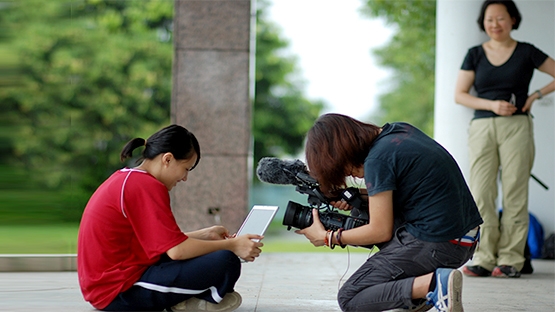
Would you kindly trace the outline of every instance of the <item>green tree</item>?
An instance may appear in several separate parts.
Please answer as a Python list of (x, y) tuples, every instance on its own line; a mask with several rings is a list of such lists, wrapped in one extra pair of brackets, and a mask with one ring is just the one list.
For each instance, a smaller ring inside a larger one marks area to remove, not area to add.
[(396, 27), (396, 32), (388, 45), (374, 51), (381, 65), (392, 68), (394, 72), (392, 80), (395, 84), (393, 90), (380, 96), (380, 118), (384, 121), (408, 121), (423, 130), (429, 135), (433, 135), (434, 96), (435, 74), (435, 36), (436, 4), (435, 0), (408, 0), (398, 1), (376, 0), (365, 0), (364, 13), (372, 17), (384, 17), (388, 24)]
[[(6, 76), (0, 76), (0, 102), (2, 106), (2, 128), (8, 128), (10, 136), (0, 136), (0, 149), (11, 157), (2, 157), (3, 167), (8, 167), (10, 173), (7, 181), (1, 180), (3, 191), (0, 207), (5, 222), (17, 219), (26, 212), (33, 219), (78, 221), (89, 196), (108, 175), (121, 166), (119, 155), (122, 146), (131, 138), (137, 136), (145, 137), (170, 122), (173, 44), (172, 31), (174, 0), (61, 0), (29, 1), (7, 2), (0, 6), (0, 25), (9, 30), (1, 38), (0, 55), (9, 54), (10, 66), (0, 63), (1, 68), (13, 68), (16, 76), (15, 83), (4, 83)], [(258, 9), (258, 32), (256, 92), (254, 110), (255, 161), (264, 156), (277, 156), (294, 153), (301, 149), (304, 134), (319, 113), (321, 105), (306, 100), (299, 89), (291, 80), (295, 65), (292, 59), (282, 58), (277, 51), (286, 45), (274, 28), (263, 20), (265, 4)]]
[(11, 29), (17, 29), (17, 36), (10, 37), (9, 46), (17, 58), (17, 66), (20, 70), (18, 86), (3, 89), (0, 94), (1, 102), (18, 117), (12, 142), (14, 156), (31, 177), (49, 190), (67, 194), (60, 197), (58, 205), (74, 208), (65, 210), (65, 215), (72, 219), (79, 215), (89, 195), (107, 175), (119, 166), (118, 150), (133, 135), (147, 134), (169, 122), (169, 106), (171, 90), (171, 63), (172, 47), (171, 36), (159, 36), (167, 29), (172, 18), (173, 2), (167, 1), (54, 1), (29, 1), (9, 3), (1, 13)]
[(279, 53), (289, 46), (288, 41), (280, 37), (279, 27), (269, 21), (265, 13), (269, 4), (265, 1), (259, 0), (257, 4), (256, 63), (256, 76), (253, 129), (254, 143), (254, 160), (256, 164), (264, 156), (277, 156), (294, 155), (301, 151), (305, 134), (319, 115), (324, 105), (322, 101), (312, 101), (303, 96), (301, 86), (294, 78), (298, 75), (295, 57), (284, 57)]

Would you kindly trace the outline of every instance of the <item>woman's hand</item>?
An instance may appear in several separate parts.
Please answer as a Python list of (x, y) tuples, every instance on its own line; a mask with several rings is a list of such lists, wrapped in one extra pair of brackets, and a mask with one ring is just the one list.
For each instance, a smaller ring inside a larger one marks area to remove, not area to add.
[(187, 236), (202, 240), (219, 240), (224, 239), (229, 237), (229, 233), (227, 229), (224, 227), (219, 225), (215, 225), (217, 226), (214, 226), (198, 230), (193, 232), (185, 233)]
[(506, 101), (501, 100), (497, 100), (491, 102), (490, 110), (496, 114), (500, 116), (510, 116), (514, 114), (516, 112), (517, 108), (512, 104)]
[(242, 235), (229, 239), (233, 241), (233, 247), (231, 250), (240, 258), (246, 261), (253, 262), (255, 258), (259, 256), (261, 252), (260, 248), (264, 245), (260, 241), (263, 237), (263, 236), (252, 234), (246, 234)]
[(304, 229), (300, 230), (296, 230), (295, 233), (304, 235), (315, 247), (324, 246), (325, 238), (327, 232), (324, 227), (319, 218), (318, 210), (313, 208), (312, 212), (313, 216), (313, 221), (312, 225)]
[(348, 211), (352, 210), (353, 207), (346, 202), (346, 201), (342, 199), (343, 200), (337, 201), (332, 201), (331, 200), (330, 205), (336, 208), (344, 211)]
[[(207, 254), (219, 250), (227, 250), (231, 251), (239, 257), (247, 261), (253, 261), (261, 252), (262, 243), (258, 242), (263, 236), (252, 234), (248, 234), (222, 240), (221, 235), (227, 235), (227, 230), (221, 226), (214, 226), (207, 228), (192, 232), (193, 235), (197, 235), (205, 237), (205, 239), (201, 239), (195, 236), (191, 236), (179, 244), (171, 248), (166, 252), (172, 260), (182, 260), (189, 259)], [(213, 239), (206, 239), (209, 237), (221, 237)]]
[(538, 97), (537, 93), (533, 92), (532, 95), (528, 96), (528, 97), (525, 104), (522, 109), (522, 112), (526, 112), (531, 110), (532, 105), (535, 100), (539, 98)]

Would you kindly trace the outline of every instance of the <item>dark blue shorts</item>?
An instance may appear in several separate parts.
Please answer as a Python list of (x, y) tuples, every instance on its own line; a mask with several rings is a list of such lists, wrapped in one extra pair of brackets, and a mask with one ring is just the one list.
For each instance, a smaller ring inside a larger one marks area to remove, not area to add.
[(172, 261), (165, 253), (159, 262), (151, 266), (131, 288), (121, 293), (103, 310), (108, 311), (161, 311), (192, 297), (196, 297), (214, 303), (219, 303), (226, 293), (233, 292), (234, 286), (240, 275), (241, 266), (240, 259), (233, 253), (229, 251), (218, 251), (203, 256), (187, 260)]

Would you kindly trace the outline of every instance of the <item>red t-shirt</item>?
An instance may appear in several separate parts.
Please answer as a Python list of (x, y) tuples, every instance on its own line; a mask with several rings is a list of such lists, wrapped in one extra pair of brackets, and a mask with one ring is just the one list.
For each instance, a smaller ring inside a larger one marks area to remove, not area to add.
[(165, 185), (146, 172), (134, 169), (122, 169), (110, 176), (95, 192), (90, 199), (84, 211), (79, 229), (77, 258), (79, 282), (85, 300), (90, 302), (96, 309), (104, 309), (120, 293), (125, 291), (138, 281), (147, 268), (158, 261), (163, 253), (187, 239), (186, 235), (179, 228), (171, 211), (169, 193)]

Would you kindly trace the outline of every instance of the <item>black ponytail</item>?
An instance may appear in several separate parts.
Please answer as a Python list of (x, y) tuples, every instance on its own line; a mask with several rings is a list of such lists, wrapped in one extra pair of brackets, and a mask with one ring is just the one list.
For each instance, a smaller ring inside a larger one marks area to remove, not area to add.
[(146, 141), (144, 139), (140, 138), (134, 138), (127, 143), (120, 154), (120, 159), (122, 162), (126, 159), (132, 157), (132, 152), (137, 148), (145, 145)]
[(142, 153), (142, 157), (138, 160), (139, 162), (145, 159), (153, 159), (158, 155), (164, 153), (172, 153), (174, 157), (179, 160), (183, 160), (191, 158), (195, 153), (197, 156), (197, 160), (191, 170), (196, 167), (201, 158), (200, 147), (198, 141), (193, 133), (181, 126), (173, 124), (162, 129), (152, 135), (146, 140), (139, 138), (135, 138), (129, 141), (124, 147), (120, 155), (120, 159), (123, 161), (128, 158), (132, 157), (132, 151), (139, 147), (146, 146)]

